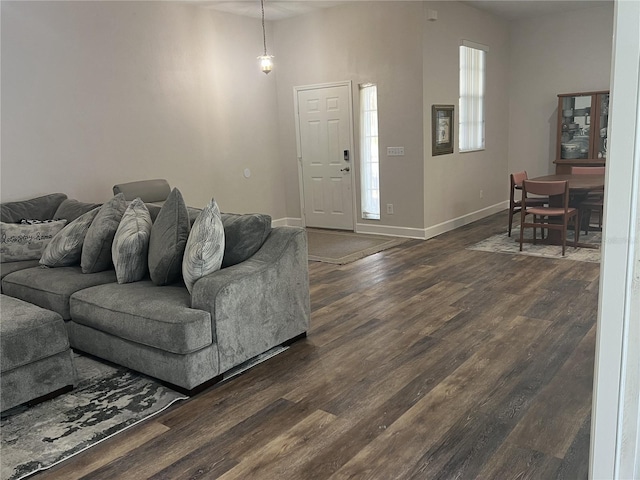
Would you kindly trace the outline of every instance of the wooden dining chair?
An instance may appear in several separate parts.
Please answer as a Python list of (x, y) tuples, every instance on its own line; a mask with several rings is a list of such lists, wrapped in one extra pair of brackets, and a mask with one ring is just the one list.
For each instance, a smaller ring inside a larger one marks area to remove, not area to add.
[[(583, 228), (586, 236), (588, 234), (591, 228), (591, 220), (593, 212), (597, 214), (597, 227), (593, 227), (601, 231), (602, 230), (603, 216), (603, 209), (604, 191), (600, 191), (596, 192), (590, 192), (584, 200), (579, 203), (578, 207), (582, 210)], [(574, 166), (571, 169), (571, 174), (580, 175), (604, 175), (606, 168), (603, 166), (596, 167)]]
[[(516, 197), (516, 190), (522, 191), (522, 181), (528, 179), (527, 172), (525, 171), (519, 172), (510, 174), (510, 202), (509, 213), (508, 234), (509, 238), (511, 236), (512, 226), (514, 214), (520, 212), (522, 207), (522, 194), (518, 200)], [(535, 205), (542, 206), (548, 203), (548, 198), (530, 198), (528, 203), (531, 207)]]
[[(520, 242), (520, 252), (523, 245), (525, 228), (533, 228), (533, 243), (536, 244), (536, 228), (561, 231), (562, 256), (565, 256), (568, 225), (573, 218), (575, 235), (573, 243), (575, 247), (579, 239), (580, 230), (579, 225), (579, 211), (575, 208), (569, 206), (569, 190), (567, 181), (537, 181), (523, 180), (522, 188), (523, 192), (521, 215)], [(543, 195), (550, 197), (554, 196), (558, 198), (559, 207), (531, 205), (527, 196), (528, 194)], [(532, 221), (527, 222), (527, 215), (532, 215)]]

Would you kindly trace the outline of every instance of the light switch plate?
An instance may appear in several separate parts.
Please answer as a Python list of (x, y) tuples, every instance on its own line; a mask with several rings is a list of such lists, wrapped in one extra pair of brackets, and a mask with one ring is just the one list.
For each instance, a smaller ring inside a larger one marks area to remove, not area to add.
[(387, 147), (387, 156), (404, 156), (404, 147)]

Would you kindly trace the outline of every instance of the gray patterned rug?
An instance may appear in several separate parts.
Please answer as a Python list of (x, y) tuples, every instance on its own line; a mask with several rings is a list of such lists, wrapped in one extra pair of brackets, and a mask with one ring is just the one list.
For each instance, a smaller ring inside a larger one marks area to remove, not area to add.
[[(567, 245), (566, 250), (565, 257), (562, 257), (561, 246), (551, 245), (547, 245), (527, 243), (523, 245), (523, 251), (519, 252), (519, 228), (515, 228), (512, 232), (512, 236), (508, 238), (507, 233), (495, 235), (484, 240), (467, 248), (471, 250), (475, 250), (499, 253), (528, 255), (541, 257), (563, 259), (596, 263), (600, 262), (600, 248), (577, 248)], [(589, 244), (600, 245), (601, 241), (601, 232), (589, 232), (587, 236), (581, 235), (579, 241)], [(525, 238), (532, 238), (531, 228), (525, 231)], [(573, 232), (568, 232), (568, 243), (573, 240)]]
[(153, 380), (122, 367), (104, 364), (85, 356), (74, 354), (74, 360), (78, 373), (79, 382), (73, 391), (32, 407), (19, 407), (3, 412), (0, 426), (1, 480), (16, 480), (52, 466), (165, 409), (175, 402), (187, 398)]

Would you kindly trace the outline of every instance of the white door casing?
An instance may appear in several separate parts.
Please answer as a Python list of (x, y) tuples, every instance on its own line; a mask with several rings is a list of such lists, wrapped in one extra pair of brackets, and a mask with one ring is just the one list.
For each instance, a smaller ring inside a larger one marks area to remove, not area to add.
[(352, 129), (352, 102), (350, 81), (335, 84), (294, 87), (298, 146), (299, 172), (303, 220), (305, 226), (336, 229), (354, 230), (354, 161)]

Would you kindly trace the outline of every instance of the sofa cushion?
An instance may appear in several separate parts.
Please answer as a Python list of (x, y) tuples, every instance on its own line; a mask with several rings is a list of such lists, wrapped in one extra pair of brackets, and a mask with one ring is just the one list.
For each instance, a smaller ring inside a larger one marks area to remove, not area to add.
[(64, 322), (58, 314), (15, 298), (3, 295), (0, 301), (0, 333), (1, 371), (4, 372), (62, 352), (70, 348)]
[(101, 206), (101, 204), (80, 202), (80, 201), (73, 199), (65, 199), (60, 205), (52, 218), (57, 219), (66, 219), (71, 222), (86, 213), (96, 208)]
[(212, 343), (212, 327), (210, 314), (204, 311), (190, 308), (191, 301), (189, 293), (181, 284), (159, 287), (148, 280), (129, 284), (108, 284), (82, 290), (73, 295), (71, 301), (71, 313), (73, 322), (93, 328), (126, 340), (178, 354), (192, 353)]
[(148, 262), (151, 279), (156, 285), (168, 285), (179, 280), (184, 251), (190, 228), (188, 212), (182, 196), (178, 189), (174, 188), (169, 195), (157, 216), (151, 230), (149, 243)]
[(74, 220), (59, 232), (45, 248), (40, 260), (40, 264), (50, 267), (59, 267), (76, 265), (80, 263), (83, 244), (88, 230), (98, 212), (99, 208), (95, 208)]
[(121, 218), (126, 208), (126, 201), (123, 194), (118, 194), (112, 198), (101, 207), (87, 232), (82, 249), (81, 260), (82, 273), (94, 273), (106, 270), (112, 267), (112, 259), (111, 248), (114, 237)]
[(220, 216), (220, 211), (216, 202), (213, 198), (210, 203), (199, 215), (194, 224), (186, 244), (182, 268), (183, 278), (189, 293), (197, 280), (220, 269), (224, 253), (225, 245), (224, 229)]
[(82, 274), (81, 267), (77, 266), (54, 268), (47, 268), (41, 266), (17, 271), (7, 275), (2, 281), (2, 292), (8, 295), (56, 312), (65, 320), (70, 319), (69, 306), (69, 300), (72, 294), (85, 288), (103, 284), (116, 282), (115, 270), (111, 270), (90, 274)]
[(137, 198), (128, 206), (123, 215), (115, 235), (112, 246), (112, 258), (118, 283), (128, 283), (141, 280), (147, 275), (148, 267), (147, 261), (149, 240), (152, 224), (149, 212), (141, 199)]
[(243, 262), (255, 254), (261, 247), (272, 230), (271, 223), (271, 216), (262, 214), (223, 214), (221, 215), (225, 236), (225, 249), (222, 266), (223, 268)]
[(37, 267), (39, 264), (39, 260), (27, 260), (25, 261), (0, 263), (0, 280), (10, 273), (21, 270), (29, 268)]
[(32, 219), (47, 220), (55, 218), (54, 215), (60, 203), (68, 197), (62, 193), (55, 193), (23, 201), (7, 202), (0, 204), (0, 221), (10, 223), (16, 223), (23, 219)]
[(113, 185), (113, 194), (123, 193), (127, 200), (133, 200), (140, 197), (142, 201), (151, 203), (160, 202), (164, 202), (167, 198), (171, 191), (169, 183), (164, 179), (155, 179), (149, 180), (137, 181)]
[(64, 227), (67, 222), (66, 220), (60, 220), (43, 223), (31, 224), (21, 224), (0, 222), (0, 262), (10, 262), (39, 259), (47, 245), (56, 234)]

